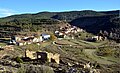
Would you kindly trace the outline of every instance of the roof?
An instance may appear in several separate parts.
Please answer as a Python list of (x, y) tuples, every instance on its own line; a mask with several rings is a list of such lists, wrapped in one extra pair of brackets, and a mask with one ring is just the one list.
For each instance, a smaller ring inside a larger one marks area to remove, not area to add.
[(46, 36), (50, 34), (41, 34), (42, 36)]

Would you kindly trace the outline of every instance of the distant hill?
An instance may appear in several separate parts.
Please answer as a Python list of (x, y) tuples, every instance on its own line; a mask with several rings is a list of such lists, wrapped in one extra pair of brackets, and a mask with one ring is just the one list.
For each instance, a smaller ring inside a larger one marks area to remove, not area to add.
[(12, 31), (16, 30), (14, 31), (19, 31), (23, 30), (22, 31), (24, 30), (33, 31), (37, 30), (42, 29), (43, 24), (45, 27), (45, 23), (47, 25), (46, 27), (50, 25), (61, 23), (60, 21), (71, 22), (71, 21), (80, 17), (89, 16), (98, 16), (105, 15), (104, 13), (100, 13), (95, 11), (89, 10), (85, 10), (83, 11), (77, 11), (61, 12), (41, 12), (34, 14), (26, 14), (14, 15), (2, 18), (0, 18), (0, 30), (9, 31), (14, 30)]
[(112, 21), (114, 20), (112, 19), (116, 17), (116, 15), (104, 15), (102, 16), (95, 16), (85, 17), (81, 17), (74, 20), (70, 22), (71, 24), (85, 29), (90, 32), (95, 33), (97, 33), (101, 30), (108, 30), (114, 26)]
[(99, 13), (110, 14), (119, 14), (120, 12), (120, 10), (115, 10), (113, 11), (102, 11)]
[(91, 16), (97, 16), (106, 15), (104, 13), (100, 13), (95, 11), (89, 10), (85, 10), (83, 11), (77, 11), (63, 12), (59, 13), (56, 15), (51, 18), (53, 18), (61, 20), (65, 20), (69, 22), (75, 19), (80, 17)]
[(117, 40), (120, 39), (120, 17), (119, 19), (118, 15), (105, 15), (101, 16), (97, 16), (85, 17), (81, 17), (74, 20), (69, 24), (80, 27), (84, 29), (88, 32), (96, 34), (99, 34), (102, 30), (102, 34), (108, 37), (108, 38)]
[(34, 14), (26, 14), (14, 15), (3, 18), (1, 19), (7, 20), (20, 19), (52, 19), (50, 18), (55, 19), (64, 20), (68, 21), (72, 21), (74, 19), (85, 16), (93, 16), (104, 15), (106, 14), (102, 13), (90, 10), (86, 10), (82, 11), (76, 11), (62, 12), (41, 12)]

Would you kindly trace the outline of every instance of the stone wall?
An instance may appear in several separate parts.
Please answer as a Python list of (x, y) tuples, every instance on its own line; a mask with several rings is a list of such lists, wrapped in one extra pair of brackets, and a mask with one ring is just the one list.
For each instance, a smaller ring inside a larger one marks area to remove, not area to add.
[[(60, 60), (59, 56), (60, 58), (60, 54), (56, 53), (56, 54), (45, 52), (38, 52), (26, 50), (26, 56), (32, 59), (37, 59), (45, 61), (52, 62), (52, 58), (58, 65), (60, 61)], [(35, 54), (36, 54), (36, 55), (35, 56)]]

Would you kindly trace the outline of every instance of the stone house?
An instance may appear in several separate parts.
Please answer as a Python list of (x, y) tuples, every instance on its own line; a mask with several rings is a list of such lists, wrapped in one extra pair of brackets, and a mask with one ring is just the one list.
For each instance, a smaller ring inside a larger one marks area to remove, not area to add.
[(27, 45), (27, 42), (25, 41), (20, 41), (15, 43), (19, 46)]
[(12, 35), (11, 40), (20, 41), (23, 39), (19, 36), (13, 36)]
[(91, 38), (96, 40), (97, 41), (101, 41), (105, 39), (101, 36), (95, 36)]
[(26, 50), (26, 56), (30, 58), (31, 59), (35, 59), (40, 60), (46, 62), (44, 61), (53, 62), (53, 61), (56, 62), (58, 65), (60, 61), (60, 60), (59, 56), (60, 58), (60, 56), (61, 55), (56, 53), (56, 54), (45, 52), (40, 51), (42, 52), (38, 52)]
[(36, 42), (42, 42), (43, 40), (42, 36), (38, 37), (39, 38), (36, 37), (31, 41), (35, 43)]
[(29, 57), (31, 59), (36, 59), (37, 58), (35, 54), (37, 53), (35, 51), (31, 51), (27, 50), (25, 51), (26, 53), (26, 57)]
[(51, 36), (48, 34), (41, 34), (41, 35), (43, 39), (43, 40), (47, 40), (50, 39)]
[(37, 37), (33, 36), (23, 36), (19, 35), (21, 36), (12, 36), (10, 41), (9, 44), (13, 44), (16, 45), (21, 46), (34, 43), (42, 42), (43, 41), (43, 37), (41, 36)]
[(48, 60), (50, 63), (53, 59), (58, 65), (60, 61), (59, 56), (60, 58), (60, 54), (56, 53), (56, 54), (51, 53), (47, 53), (48, 57), (47, 55), (48, 59)]
[(60, 61), (59, 56), (60, 58), (60, 54), (55, 53), (57, 54), (55, 54), (46, 52), (37, 52), (37, 59), (42, 59), (40, 60), (51, 62), (54, 60), (54, 63), (55, 61), (58, 65)]

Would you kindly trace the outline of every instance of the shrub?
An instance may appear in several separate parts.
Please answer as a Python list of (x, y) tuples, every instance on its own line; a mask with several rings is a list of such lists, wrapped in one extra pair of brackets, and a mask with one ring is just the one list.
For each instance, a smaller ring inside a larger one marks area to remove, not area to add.
[(54, 40), (58, 38), (53, 34), (49, 34), (51, 35), (50, 40), (54, 41)]
[(54, 73), (54, 72), (51, 68), (47, 66), (41, 65), (37, 66), (39, 65), (27, 65), (18, 69), (17, 73)]
[(20, 57), (16, 57), (15, 60), (15, 61), (19, 63), (23, 63), (23, 61)]

